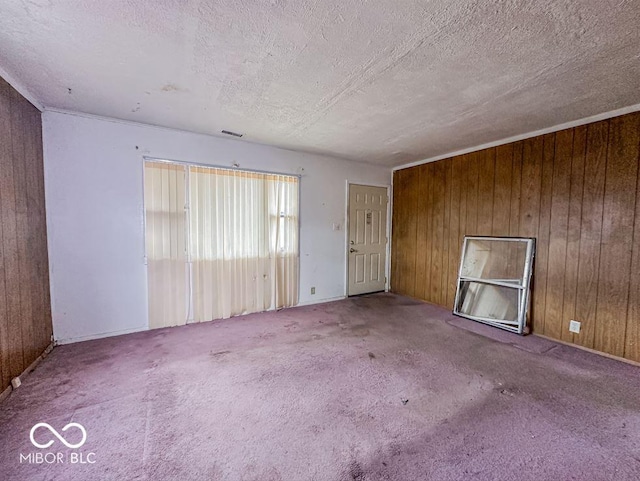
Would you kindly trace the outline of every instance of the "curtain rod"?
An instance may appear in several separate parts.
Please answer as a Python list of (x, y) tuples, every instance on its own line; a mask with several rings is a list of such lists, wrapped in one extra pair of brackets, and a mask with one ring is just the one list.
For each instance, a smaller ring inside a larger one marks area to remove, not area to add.
[(270, 171), (255, 169), (250, 169), (232, 166), (231, 167), (219, 165), (185, 161), (184, 160), (180, 160), (148, 156), (143, 156), (143, 160), (148, 161), (182, 164), (185, 165), (191, 165), (201, 167), (215, 168), (233, 171), (242, 171), (265, 174), (280, 175), (301, 178), (302, 174), (296, 174)]

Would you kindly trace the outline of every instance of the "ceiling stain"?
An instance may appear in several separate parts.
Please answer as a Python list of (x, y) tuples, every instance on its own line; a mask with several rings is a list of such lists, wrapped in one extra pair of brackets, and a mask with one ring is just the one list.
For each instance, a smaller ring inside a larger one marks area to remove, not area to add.
[(170, 83), (163, 86), (161, 89), (162, 92), (177, 92), (182, 91), (184, 90), (174, 84)]

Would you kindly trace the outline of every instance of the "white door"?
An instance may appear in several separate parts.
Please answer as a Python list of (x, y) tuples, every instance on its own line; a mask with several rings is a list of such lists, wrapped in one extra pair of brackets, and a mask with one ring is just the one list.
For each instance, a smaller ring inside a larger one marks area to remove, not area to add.
[(353, 184), (349, 184), (349, 225), (348, 284), (348, 296), (373, 292), (384, 291), (386, 281), (385, 274), (387, 238), (386, 233), (388, 197), (387, 188)]

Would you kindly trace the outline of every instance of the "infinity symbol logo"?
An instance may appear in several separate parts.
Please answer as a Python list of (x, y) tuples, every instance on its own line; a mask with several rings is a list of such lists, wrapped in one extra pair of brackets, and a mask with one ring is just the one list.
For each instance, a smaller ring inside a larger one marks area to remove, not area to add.
[(65, 433), (69, 428), (76, 427), (82, 432), (82, 438), (79, 443), (73, 444), (68, 442), (49, 424), (41, 422), (34, 425), (30, 432), (30, 439), (33, 445), (38, 448), (43, 449), (50, 447), (55, 441), (51, 440), (45, 444), (38, 443), (34, 438), (34, 434), (37, 429), (41, 427), (46, 428), (62, 442), (67, 447), (73, 449), (81, 447), (86, 441), (87, 434), (85, 428), (81, 424), (73, 422), (68, 424), (61, 429)]

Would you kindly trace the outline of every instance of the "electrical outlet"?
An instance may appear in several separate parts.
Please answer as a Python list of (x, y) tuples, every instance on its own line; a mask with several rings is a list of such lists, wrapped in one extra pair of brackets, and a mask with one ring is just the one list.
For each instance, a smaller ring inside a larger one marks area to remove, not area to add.
[(311, 295), (315, 295), (316, 292), (316, 288), (315, 287), (311, 287)]
[(580, 333), (581, 323), (577, 321), (573, 320), (571, 320), (569, 324), (569, 331), (577, 334)]

